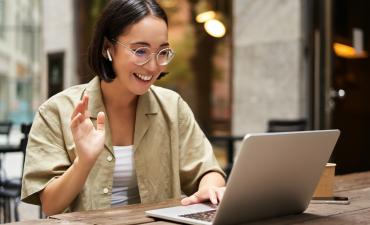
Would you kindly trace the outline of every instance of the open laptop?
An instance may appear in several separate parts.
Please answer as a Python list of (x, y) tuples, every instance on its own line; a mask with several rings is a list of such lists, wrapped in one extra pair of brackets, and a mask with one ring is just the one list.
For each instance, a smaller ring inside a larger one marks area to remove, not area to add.
[(217, 207), (210, 204), (197, 204), (186, 206), (181, 206), (145, 211), (150, 216), (190, 224), (235, 224), (262, 219), (292, 214), (299, 214), (306, 210), (326, 164), (329, 159), (340, 133), (339, 130), (322, 130), (318, 131), (309, 131), (274, 133), (248, 134), (244, 138), (237, 158), (228, 180), (227, 187), (223, 199)]

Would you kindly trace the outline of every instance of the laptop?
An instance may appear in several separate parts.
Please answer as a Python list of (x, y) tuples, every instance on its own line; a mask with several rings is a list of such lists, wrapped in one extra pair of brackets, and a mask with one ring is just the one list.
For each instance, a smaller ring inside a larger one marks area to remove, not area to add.
[(273, 133), (247, 134), (244, 138), (240, 149), (227, 183), (227, 187), (222, 200), (217, 207), (206, 203), (157, 209), (146, 211), (146, 215), (163, 219), (189, 224), (220, 225), (237, 224), (285, 215), (296, 214), (304, 212), (308, 206), (325, 166), (328, 161), (340, 134), (340, 130), (319, 130), (315, 131), (308, 131)]

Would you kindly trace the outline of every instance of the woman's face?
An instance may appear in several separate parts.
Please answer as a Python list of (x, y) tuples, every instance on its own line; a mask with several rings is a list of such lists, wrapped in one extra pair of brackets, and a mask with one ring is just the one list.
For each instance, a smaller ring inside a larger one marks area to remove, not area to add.
[[(161, 50), (169, 47), (168, 40), (168, 33), (167, 26), (164, 20), (150, 15), (143, 18), (143, 19), (127, 28), (124, 33), (117, 37), (116, 42), (109, 49), (112, 56), (112, 63), (116, 76), (113, 82), (119, 83), (119, 86), (125, 89), (135, 95), (143, 95), (156, 80), (160, 74), (165, 70), (165, 66), (161, 66), (157, 62), (156, 54)], [(137, 59), (133, 52), (141, 47), (148, 47), (151, 53), (156, 53), (151, 55), (151, 59), (146, 63), (142, 65), (137, 65)]]

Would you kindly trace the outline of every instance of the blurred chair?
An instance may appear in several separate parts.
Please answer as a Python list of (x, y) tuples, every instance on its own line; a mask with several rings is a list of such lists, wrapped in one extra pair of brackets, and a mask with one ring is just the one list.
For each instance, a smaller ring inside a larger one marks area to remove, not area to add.
[(225, 174), (226, 172), (227, 178), (230, 174), (231, 170), (233, 166), (234, 154), (234, 150), (235, 142), (244, 140), (243, 139), (243, 136), (236, 136), (228, 135), (225, 135), (221, 136), (212, 136), (208, 137), (209, 140), (212, 144), (217, 143), (224, 143), (226, 144), (227, 156), (227, 163), (226, 168), (224, 168)]
[(291, 120), (277, 120), (273, 119), (268, 121), (268, 127), (267, 132), (281, 132), (298, 131), (302, 131), (307, 130), (307, 122), (305, 119)]
[(8, 121), (0, 121), (0, 135), (5, 135), (7, 139), (7, 144), (11, 143), (10, 142), (10, 133), (12, 126), (12, 122)]
[[(0, 208), (2, 208), (1, 213), (2, 213), (0, 222), (3, 223), (11, 222), (11, 207), (13, 207), (13, 213), (15, 221), (19, 221), (19, 217), (18, 206), (20, 202), (21, 188), (21, 184), (22, 176), (19, 178), (11, 179), (5, 179), (1, 180), (0, 193)], [(20, 142), (19, 149), (22, 154), (23, 159), (22, 164), (22, 174), (23, 176), (23, 168), (24, 164), (26, 147), (27, 147), (28, 137), (32, 124), (21, 124), (21, 131), (24, 135)]]

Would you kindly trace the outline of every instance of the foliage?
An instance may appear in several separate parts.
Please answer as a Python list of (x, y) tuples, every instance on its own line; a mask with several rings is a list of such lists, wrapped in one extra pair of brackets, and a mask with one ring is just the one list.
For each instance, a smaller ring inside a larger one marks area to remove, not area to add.
[(193, 79), (193, 74), (190, 63), (190, 59), (194, 52), (194, 36), (192, 27), (189, 24), (186, 28), (185, 34), (182, 39), (178, 40), (171, 45), (175, 52), (175, 57), (168, 67), (169, 74), (164, 78), (158, 81), (157, 84), (164, 86), (171, 86), (175, 84), (182, 83), (192, 83)]

